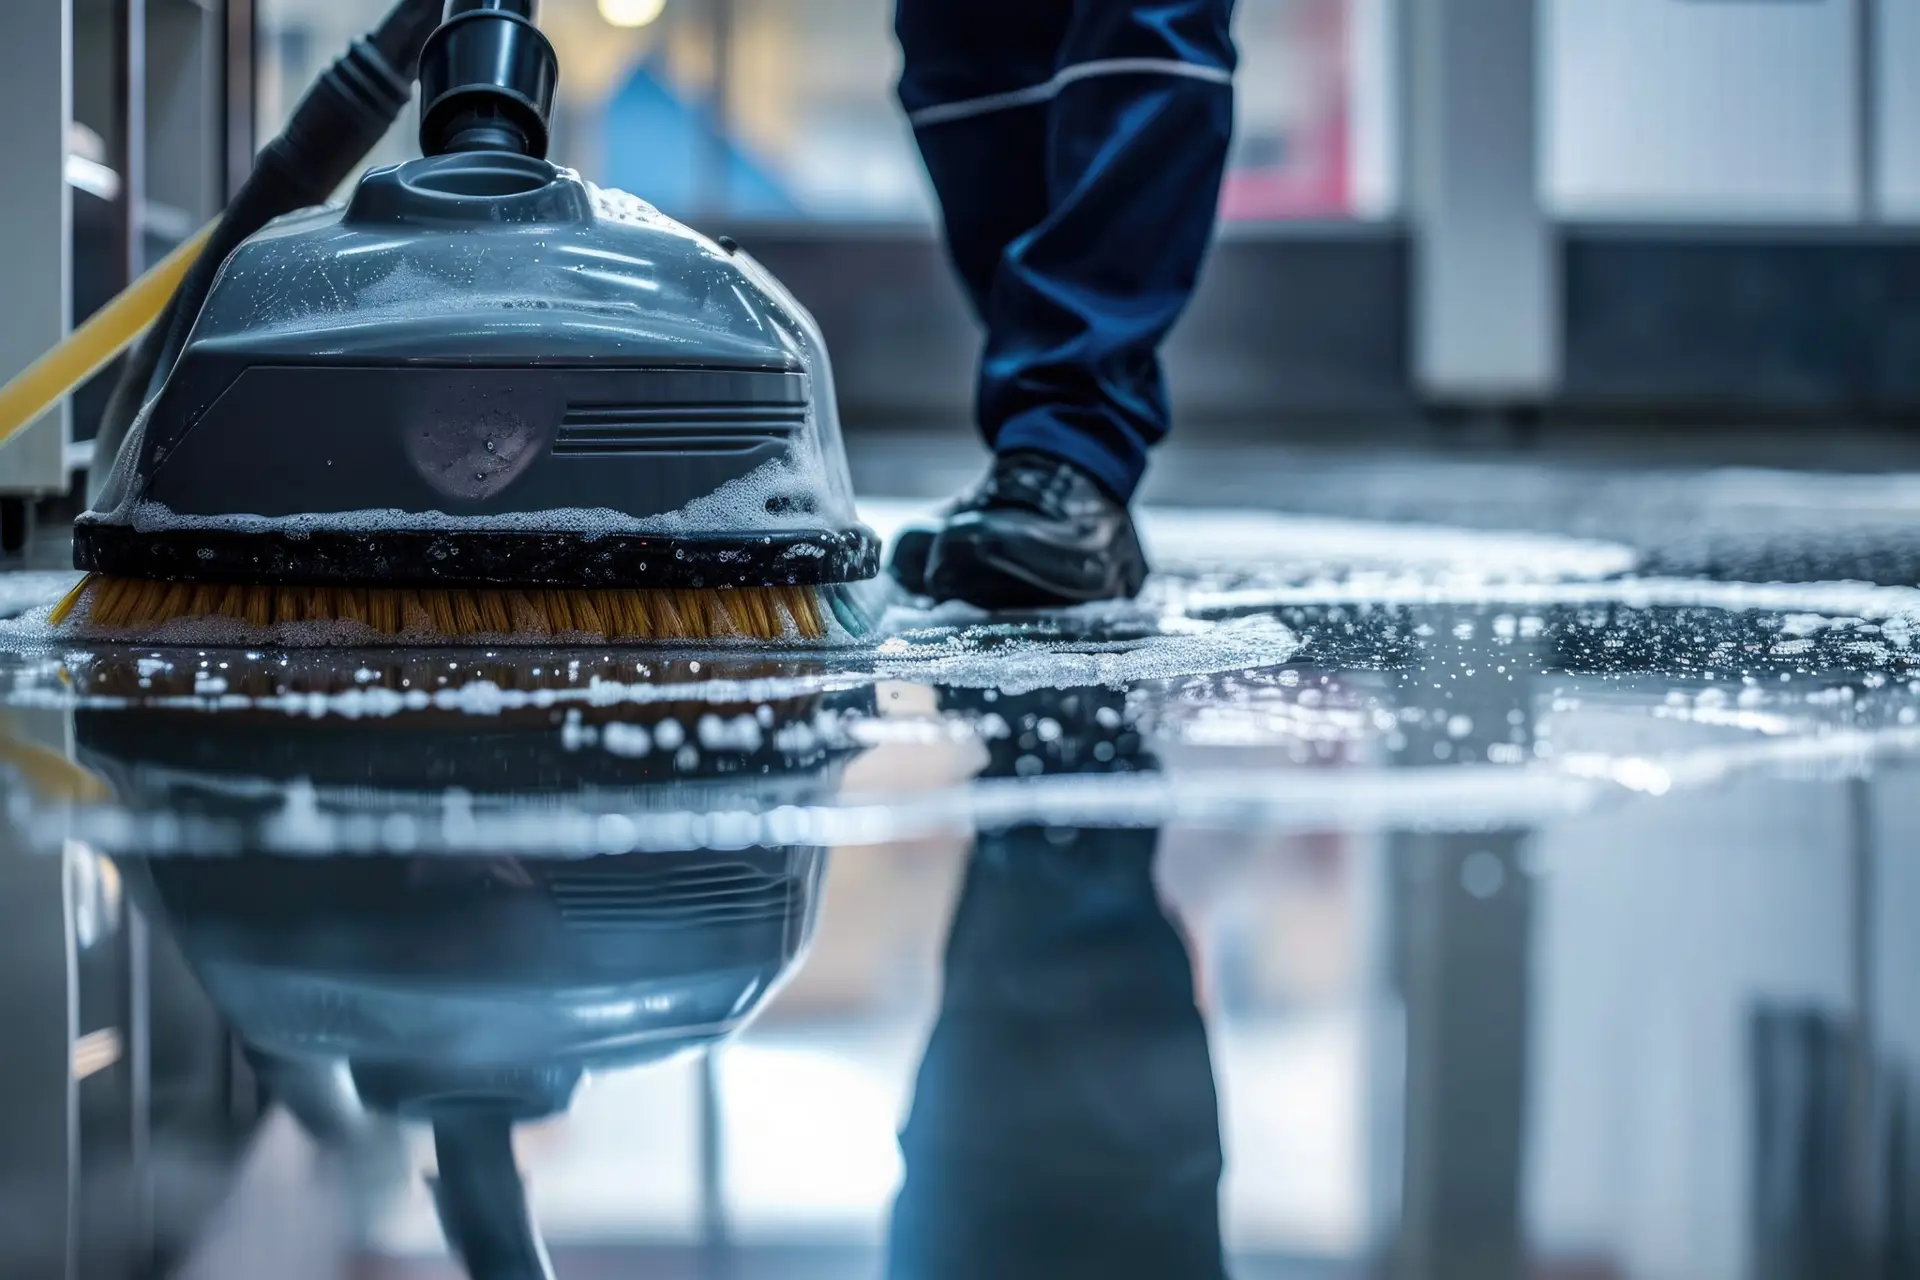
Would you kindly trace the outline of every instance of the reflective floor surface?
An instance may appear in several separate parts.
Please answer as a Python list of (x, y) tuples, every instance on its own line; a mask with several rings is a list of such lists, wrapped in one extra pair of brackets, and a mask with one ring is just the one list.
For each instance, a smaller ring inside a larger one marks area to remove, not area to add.
[[(8, 1274), (342, 1277), (1065, 1277), (1881, 1278), (1920, 1275), (1920, 589), (1808, 573), (1788, 521), (1741, 524), (1737, 572), (1653, 555), (1644, 512), (1574, 529), (1551, 501), (1530, 531), (1167, 507), (1147, 519), (1158, 574), (1138, 603), (1000, 619), (891, 599), (872, 642), (816, 651), (284, 651), (76, 645), (34, 619), (70, 577), (23, 571), (0, 579), (0, 714), (8, 845), (1, 854), (9, 1122), (0, 1156)], [(1884, 495), (1863, 542), (1898, 562), (1904, 489)], [(1807, 509), (1834, 481), (1773, 476), (1762, 497)], [(913, 509), (870, 503), (878, 527)]]

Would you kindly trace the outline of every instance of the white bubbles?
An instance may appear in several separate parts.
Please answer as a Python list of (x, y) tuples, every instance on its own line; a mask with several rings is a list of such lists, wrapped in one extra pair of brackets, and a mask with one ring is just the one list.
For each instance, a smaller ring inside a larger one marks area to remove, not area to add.
[(633, 849), (639, 835), (639, 828), (633, 818), (620, 812), (600, 815), (595, 824), (595, 844), (600, 852), (608, 854), (624, 853)]
[(1481, 900), (1491, 899), (1501, 892), (1507, 878), (1506, 866), (1499, 856), (1486, 850), (1476, 850), (1463, 859), (1460, 869), (1460, 879), (1463, 890), (1471, 897)]
[(644, 725), (624, 722), (610, 722), (600, 727), (600, 744), (609, 753), (628, 758), (636, 758), (646, 756), (652, 749), (652, 737)]
[(696, 727), (697, 738), (701, 747), (709, 751), (753, 752), (759, 750), (764, 740), (764, 732), (758, 719), (753, 715), (745, 714), (729, 718), (710, 713), (701, 717)]

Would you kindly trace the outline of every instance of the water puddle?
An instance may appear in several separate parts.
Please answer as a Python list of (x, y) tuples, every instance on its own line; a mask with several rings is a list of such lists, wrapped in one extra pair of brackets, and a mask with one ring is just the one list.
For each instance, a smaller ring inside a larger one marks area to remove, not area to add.
[[(1154, 512), (1145, 523), (1159, 571), (1139, 601), (994, 619), (962, 606), (927, 608), (875, 586), (876, 635), (864, 644), (823, 649), (256, 649), (75, 645), (45, 627), (44, 612), (71, 574), (0, 575), (0, 695), (12, 825), (38, 847), (79, 839), (107, 850), (590, 854), (650, 850), (879, 843), (1010, 825), (1484, 829), (1710, 785), (1747, 771), (1855, 773), (1920, 746), (1920, 691), (1911, 639), (1920, 591), (1842, 583), (1779, 585), (1631, 578), (1632, 556), (1609, 543), (1244, 514)], [(905, 513), (885, 505), (869, 513), (888, 531)]]

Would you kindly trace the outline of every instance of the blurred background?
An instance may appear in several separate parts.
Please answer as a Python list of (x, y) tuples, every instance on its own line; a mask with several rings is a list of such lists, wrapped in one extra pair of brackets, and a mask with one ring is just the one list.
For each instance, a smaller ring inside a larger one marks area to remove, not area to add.
[[(1191, 502), (1292, 500), (1300, 482), (1252, 463), (1204, 475), (1195, 441), (1346, 450), (1618, 448), (1637, 456), (1877, 467), (1915, 452), (1920, 413), (1920, 0), (1238, 0), (1238, 129), (1214, 259), (1168, 354), (1181, 434), (1163, 466)], [(1225, 1106), (1228, 1242), (1245, 1276), (1354, 1276), (1402, 1214), (1404, 1188), (1460, 1186), (1406, 1116), (1451, 1116), (1471, 1164), (1488, 1115), (1529, 1131), (1524, 1180), (1515, 1136), (1504, 1176), (1550, 1277), (1824, 1275), (1819, 1262), (1768, 1271), (1770, 1204), (1754, 1151), (1783, 1120), (1720, 1087), (1771, 1053), (1817, 1077), (1838, 1051), (1850, 1000), (1912, 1019), (1911, 936), (1866, 888), (1873, 832), (1913, 829), (1905, 766), (1873, 785), (1819, 778), (1792, 794), (1764, 783), (1678, 811), (1659, 843), (1633, 811), (1502, 835), (1277, 834), (1241, 842), (1169, 831), (1159, 874), (1194, 943)], [(897, 104), (890, 0), (546, 0), (543, 21), (564, 66), (554, 157), (710, 233), (735, 235), (815, 311), (829, 339), (857, 480), (886, 497), (939, 493), (968, 469), (975, 332), (942, 258), (930, 194)], [(939, 991), (938, 955), (966, 851), (955, 845), (844, 851), (832, 867), (817, 950), (752, 1032), (724, 1053), (599, 1082), (567, 1123), (531, 1135), (523, 1152), (541, 1217), (561, 1246), (642, 1240), (664, 1276), (677, 1249), (720, 1234), (774, 1254), (779, 1276), (845, 1274), (844, 1257), (872, 1254), (900, 1171), (894, 1133)], [(375, 20), (383, 0), (5, 0), (0, 10), (2, 376), (11, 375), (215, 213), (318, 70)], [(1388, 882), (1436, 864), (1453, 912), (1490, 900), (1464, 872), (1490, 858), (1530, 873), (1442, 992), (1468, 1060), (1487, 1046), (1536, 1062), (1526, 1098), (1435, 1093), (1460, 1081), (1408, 1080), (1408, 976), (1436, 937), (1426, 916), (1384, 919), (1384, 900), (1441, 901), (1439, 888)], [(86, 468), (111, 371), (0, 454), (1, 543), (31, 502), (63, 496)], [(446, 1276), (427, 1193), (417, 1185), (376, 1217), (369, 1275)], [(241, 1081), (209, 1012), (183, 993), (179, 1079)], [(112, 867), (79, 848), (66, 865), (95, 868), (78, 888), (50, 861), (23, 872), (123, 927)], [(1847, 1123), (1841, 1089), (1820, 1083), (1775, 1109), (1815, 1138)], [(1883, 938), (1885, 989), (1859, 995), (1862, 938)], [(1457, 1216), (1438, 1191), (1404, 1219), (1440, 1237)], [(1912, 868), (1890, 857), (1885, 900), (1911, 901)], [(227, 1119), (247, 1105), (209, 1087), (194, 1103)], [(382, 145), (381, 162), (413, 154), (410, 118)], [(91, 945), (13, 932), (19, 948)]]
[[(1237, 140), (1223, 198), (1221, 245), (1168, 355), (1177, 409), (1191, 436), (1218, 428), (1268, 441), (1483, 434), (1504, 445), (1568, 423), (1696, 441), (1716, 458), (1758, 425), (1911, 423), (1920, 411), (1920, 0), (1240, 0)], [(927, 184), (891, 92), (898, 61), (887, 0), (547, 0), (543, 19), (564, 63), (556, 157), (708, 231), (733, 233), (793, 286), (827, 331), (850, 427), (965, 441), (977, 338), (941, 258)], [(0, 370), (18, 367), (212, 213), (317, 71), (376, 16), (380, 0), (27, 0), (4, 11), (14, 174), (63, 165), (68, 188), (21, 180), (0, 198), (0, 217), (14, 234)], [(106, 379), (31, 442), (0, 455), (0, 493), (51, 494), (84, 465)], [(414, 123), (403, 120), (382, 149), (387, 160), (409, 154)]]

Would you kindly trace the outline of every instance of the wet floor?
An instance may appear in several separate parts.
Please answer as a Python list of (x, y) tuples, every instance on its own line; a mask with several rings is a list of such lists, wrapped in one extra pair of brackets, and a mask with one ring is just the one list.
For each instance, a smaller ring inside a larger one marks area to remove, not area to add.
[[(1744, 526), (1738, 574), (1663, 561), (1624, 527), (1530, 530), (1166, 509), (1147, 522), (1158, 574), (1140, 602), (1007, 619), (878, 598), (875, 637), (822, 650), (334, 650), (89, 646), (51, 635), (34, 618), (70, 578), (38, 572), (0, 579), (0, 700), (13, 972), (74, 971), (78, 998), (43, 1018), (90, 1045), (64, 1170), (82, 1207), (45, 1241), (107, 1276), (133, 1255), (202, 1275), (423, 1276), (538, 1276), (536, 1225), (559, 1276), (1882, 1277), (1920, 1274), (1920, 647), (1920, 589), (1769, 572), (1762, 526)], [(35, 1176), (22, 1138), (4, 1173), (17, 1186)]]

